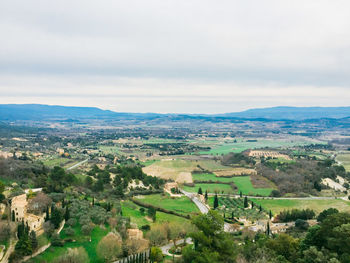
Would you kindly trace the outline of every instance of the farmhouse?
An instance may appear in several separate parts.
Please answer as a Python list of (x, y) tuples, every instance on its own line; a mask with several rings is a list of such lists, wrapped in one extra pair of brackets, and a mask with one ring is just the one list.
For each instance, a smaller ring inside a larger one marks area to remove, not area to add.
[(15, 217), (15, 222), (19, 222), (23, 220), (29, 226), (30, 230), (32, 230), (36, 231), (40, 230), (44, 222), (44, 216), (38, 216), (33, 214), (27, 213), (27, 204), (28, 206), (27, 198), (26, 194), (23, 194), (12, 198), (11, 205), (11, 217), (14, 213)]

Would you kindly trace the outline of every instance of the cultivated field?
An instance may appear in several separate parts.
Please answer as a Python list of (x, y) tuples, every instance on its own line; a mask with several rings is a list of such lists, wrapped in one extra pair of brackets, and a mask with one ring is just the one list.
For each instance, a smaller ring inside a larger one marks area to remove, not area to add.
[(234, 177), (232, 178), (235, 185), (237, 186), (238, 190), (239, 191), (243, 191), (241, 192), (245, 195), (252, 195), (269, 196), (273, 188), (254, 188), (254, 187), (249, 176), (242, 176), (238, 177)]
[(258, 139), (255, 141), (250, 141), (241, 139), (237, 139), (237, 142), (232, 142), (220, 143), (213, 145), (211, 150), (206, 152), (199, 152), (202, 154), (206, 154), (217, 155), (226, 154), (232, 152), (238, 153), (244, 151), (248, 149), (259, 149), (267, 147), (272, 148), (286, 148), (290, 147), (297, 146), (307, 145), (311, 143), (315, 143), (315, 141), (300, 138), (295, 139), (277, 139), (273, 140), (263, 139)]
[(139, 196), (136, 198), (139, 198), (141, 202), (149, 204), (154, 206), (159, 207), (176, 212), (181, 214), (186, 215), (194, 213), (198, 213), (199, 211), (197, 207), (191, 200), (184, 196), (177, 198), (173, 198), (168, 195), (154, 194), (152, 195)]
[(345, 201), (340, 199), (324, 200), (305, 200), (299, 199), (293, 200), (287, 199), (289, 200), (279, 199), (251, 199), (255, 202), (262, 205), (265, 210), (270, 210), (275, 214), (281, 211), (291, 209), (307, 209), (305, 208), (313, 209), (316, 213), (320, 213), (325, 209), (331, 208), (330, 207), (338, 209), (340, 211), (345, 211), (350, 212), (350, 202)]
[(165, 179), (173, 179), (174, 181), (182, 183), (185, 182), (189, 183), (192, 182), (192, 178), (191, 173), (196, 167), (194, 162), (182, 160), (164, 160), (155, 162), (148, 166), (143, 168), (143, 172), (147, 174)]
[(343, 152), (337, 155), (336, 160), (337, 161), (342, 165), (343, 165), (346, 170), (346, 171), (350, 171), (350, 151), (346, 152)]

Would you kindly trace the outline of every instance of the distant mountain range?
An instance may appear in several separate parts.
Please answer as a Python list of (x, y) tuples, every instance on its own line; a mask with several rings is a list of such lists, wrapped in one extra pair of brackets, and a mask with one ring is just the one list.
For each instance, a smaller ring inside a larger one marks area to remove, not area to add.
[(281, 107), (262, 108), (254, 109), (250, 109), (245, 111), (232, 113), (227, 113), (218, 116), (233, 117), (252, 119), (259, 118), (278, 120), (280, 119), (297, 120), (315, 119), (328, 118), (332, 118), (336, 119), (345, 118), (350, 116), (350, 107), (295, 107), (279, 106)]
[(327, 118), (338, 119), (350, 117), (350, 107), (288, 107), (284, 106), (278, 107), (252, 109), (240, 112), (221, 114), (215, 114), (211, 115), (203, 114), (169, 114), (147, 113), (125, 113), (115, 112), (108, 110), (104, 110), (93, 107), (79, 107), (55, 106), (36, 104), (0, 104), (0, 120), (3, 121), (28, 120), (40, 120), (85, 119), (138, 119), (169, 118), (188, 118), (201, 118), (226, 118), (249, 119), (285, 120), (294, 120), (319, 119)]

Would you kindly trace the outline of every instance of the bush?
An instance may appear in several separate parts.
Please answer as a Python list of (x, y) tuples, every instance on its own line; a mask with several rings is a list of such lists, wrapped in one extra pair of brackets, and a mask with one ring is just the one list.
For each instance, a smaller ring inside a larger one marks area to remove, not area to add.
[(65, 230), (66, 235), (69, 236), (73, 236), (75, 233), (74, 229), (71, 227), (67, 227)]
[(76, 225), (77, 221), (75, 218), (71, 218), (66, 222), (69, 226), (74, 227)]
[(149, 231), (150, 229), (150, 225), (143, 225), (142, 227), (141, 225), (141, 230), (145, 231)]
[(64, 243), (61, 239), (59, 235), (60, 234), (55, 233), (52, 235), (51, 242), (52, 246), (62, 247), (64, 244)]
[(295, 227), (301, 230), (307, 230), (309, 227), (309, 223), (306, 221), (302, 219), (297, 219), (295, 222)]

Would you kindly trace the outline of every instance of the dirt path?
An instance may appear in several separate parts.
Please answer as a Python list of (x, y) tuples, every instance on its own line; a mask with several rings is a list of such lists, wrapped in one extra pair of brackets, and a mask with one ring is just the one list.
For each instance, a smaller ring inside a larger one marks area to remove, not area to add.
[[(47, 250), (51, 245), (51, 243), (48, 243), (48, 244), (40, 248), (34, 253), (31, 255), (25, 257), (20, 261), (23, 262), (24, 262), (32, 258), (33, 258)], [(63, 220), (60, 227), (57, 231), (58, 235), (61, 232), (65, 224), (65, 220)]]
[(11, 238), (9, 244), (10, 242), (10, 245), (6, 252), (1, 261), (1, 263), (7, 263), (10, 255), (11, 255), (15, 248), (16, 242), (17, 244), (17, 239), (15, 239)]

